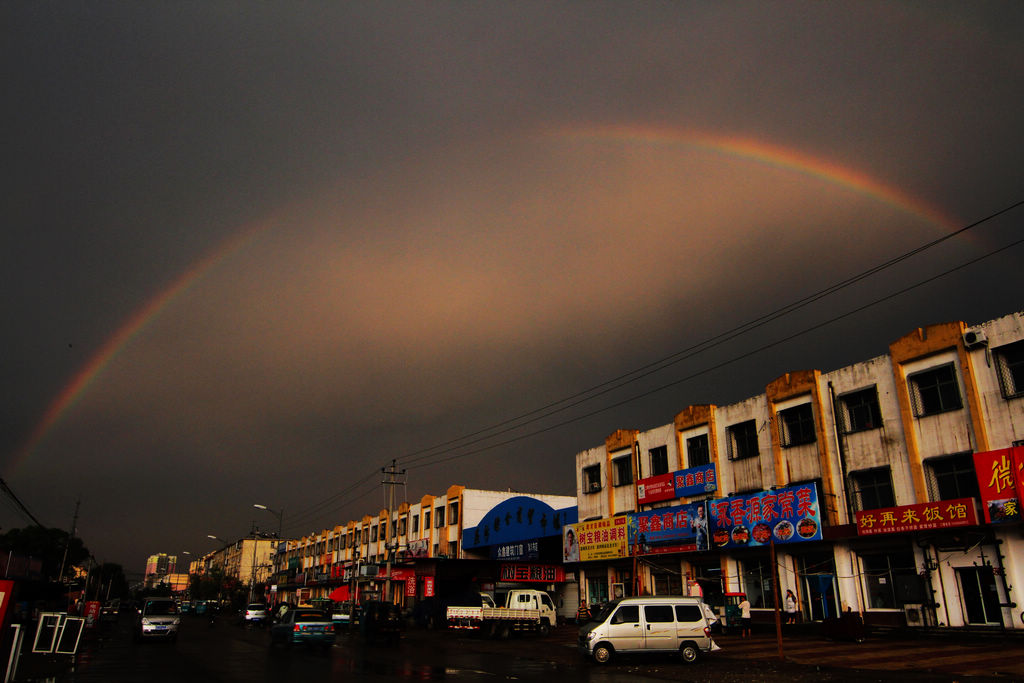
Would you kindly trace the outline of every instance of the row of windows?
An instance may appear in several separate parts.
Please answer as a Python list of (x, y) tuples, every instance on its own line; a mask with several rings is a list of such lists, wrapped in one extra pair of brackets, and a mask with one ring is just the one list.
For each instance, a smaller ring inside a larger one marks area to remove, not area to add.
[[(335, 536), (333, 540), (328, 542), (320, 542), (307, 546), (299, 553), (308, 556), (322, 555), (326, 552), (350, 548), (366, 543), (374, 543), (379, 540), (385, 540), (387, 535), (384, 521), (361, 529), (357, 529), (352, 533)], [(391, 537), (406, 536), (409, 516), (404, 515), (391, 521)], [(453, 501), (447, 505), (447, 525), (453, 525), (458, 523), (459, 515), (458, 501)], [(445, 506), (438, 506), (434, 511), (434, 528), (444, 528), (445, 522)], [(411, 514), (411, 523), (414, 536), (418, 534), (420, 518), (420, 514)], [(427, 509), (423, 513), (423, 531), (430, 529), (431, 521), (431, 510)]]
[[(908, 388), (915, 417), (924, 417), (961, 409), (963, 405), (955, 365), (948, 363), (908, 376)], [(839, 428), (843, 435), (882, 428), (882, 418), (876, 386), (843, 394), (838, 400)], [(784, 448), (816, 443), (817, 437), (813, 407), (810, 402), (779, 411), (778, 416), (780, 443)], [(1003, 395), (1008, 398), (1024, 396), (1024, 341), (1002, 347), (993, 353)], [(760, 453), (758, 435), (760, 428), (755, 420), (749, 420), (726, 427), (727, 456), (731, 461), (758, 457)], [(688, 467), (696, 467), (710, 463), (709, 437), (704, 434), (687, 438), (685, 446)], [(651, 448), (648, 454), (650, 477), (669, 472), (667, 445)], [(613, 460), (612, 482), (615, 487), (632, 483), (632, 469), (629, 455)], [(600, 469), (589, 468), (584, 471), (583, 492), (595, 492), (601, 490)]]

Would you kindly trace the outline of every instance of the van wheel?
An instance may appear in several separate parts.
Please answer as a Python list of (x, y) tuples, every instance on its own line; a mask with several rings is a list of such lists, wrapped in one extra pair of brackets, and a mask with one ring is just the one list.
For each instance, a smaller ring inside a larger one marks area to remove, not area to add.
[(614, 651), (610, 645), (602, 643), (596, 646), (593, 651), (592, 655), (595, 661), (600, 664), (607, 664), (611, 659)]
[(689, 664), (695, 662), (699, 655), (699, 650), (693, 644), (685, 643), (680, 648), (680, 655), (683, 662)]

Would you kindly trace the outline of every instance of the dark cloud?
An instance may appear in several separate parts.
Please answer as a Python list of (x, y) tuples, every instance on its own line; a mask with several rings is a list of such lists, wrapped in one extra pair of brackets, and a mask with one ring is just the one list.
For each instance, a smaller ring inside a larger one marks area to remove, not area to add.
[[(138, 568), (150, 552), (203, 551), (207, 532), (227, 539), (261, 522), (255, 501), (286, 509), (285, 528), (301, 534), (376, 510), (383, 502), (371, 473), (394, 457), (410, 466), (409, 499), (456, 484), (565, 494), (574, 491), (573, 456), (617, 429), (657, 427), (690, 403), (728, 403), (757, 393), (776, 375), (810, 366), (826, 370), (885, 353), (887, 342), (920, 325), (955, 319), (977, 322), (1015, 310), (1019, 248), (734, 364), (713, 367), (978, 257), (1017, 238), (1018, 211), (793, 315), (598, 398), (479, 443), (429, 448), (530, 412), (675, 353), (1020, 200), (1022, 15), (1017, 3), (835, 5), (522, 3), (325, 5), (285, 3), (115, 4), (20, 3), (4, 9), (5, 142), (4, 329), (3, 477), (43, 521), (65, 526), (80, 495), (84, 540), (99, 556)], [(27, 456), (24, 449), (58, 397), (120, 331), (128, 335)], [(174, 515), (147, 506), (153, 488), (172, 492)], [(845, 172), (873, 180), (865, 190), (839, 180)], [(939, 225), (921, 207), (951, 217)]]

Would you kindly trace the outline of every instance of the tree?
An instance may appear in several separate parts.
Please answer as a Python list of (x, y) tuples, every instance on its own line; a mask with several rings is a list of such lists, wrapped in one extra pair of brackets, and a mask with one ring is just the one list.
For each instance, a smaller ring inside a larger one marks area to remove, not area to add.
[(69, 534), (62, 529), (32, 526), (24, 528), (9, 530), (0, 536), (0, 550), (38, 559), (42, 561), (42, 571), (44, 579), (61, 580), (60, 571), (63, 563), (65, 577), (71, 575), (71, 567), (87, 560), (90, 554), (80, 538), (74, 537), (69, 539)]

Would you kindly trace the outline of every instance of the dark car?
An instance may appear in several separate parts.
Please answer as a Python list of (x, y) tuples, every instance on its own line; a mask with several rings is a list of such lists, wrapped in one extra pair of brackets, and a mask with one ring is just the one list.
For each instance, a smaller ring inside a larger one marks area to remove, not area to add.
[(300, 644), (329, 648), (335, 641), (335, 627), (329, 615), (322, 610), (298, 608), (286, 612), (281, 619), (272, 625), (270, 631), (270, 645), (281, 644), (288, 646)]
[(359, 618), (360, 633), (367, 641), (377, 641), (391, 643), (397, 643), (400, 638), (402, 619), (397, 605), (381, 601), (369, 601), (362, 603)]

